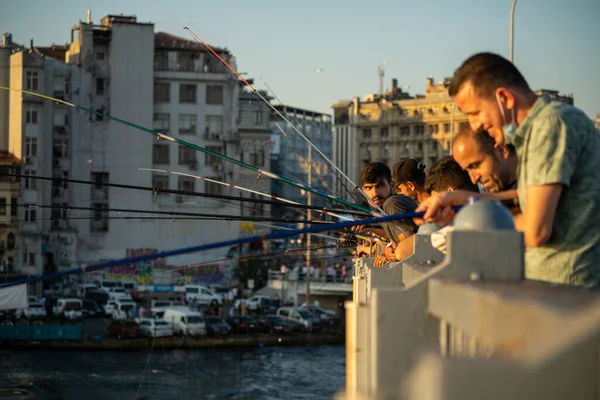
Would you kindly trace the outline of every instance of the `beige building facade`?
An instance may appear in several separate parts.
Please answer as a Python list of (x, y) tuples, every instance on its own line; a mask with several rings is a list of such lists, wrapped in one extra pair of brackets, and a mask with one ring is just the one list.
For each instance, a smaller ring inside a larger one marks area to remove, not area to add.
[[(339, 102), (333, 105), (334, 113), (334, 126), (333, 130), (334, 140), (333, 160), (357, 185), (360, 171), (365, 164), (372, 161), (381, 161), (391, 166), (396, 162), (406, 158), (415, 158), (429, 167), (438, 160), (449, 154), (452, 135), (460, 129), (461, 125), (467, 123), (467, 117), (455, 106), (452, 98), (448, 96), (447, 89), (448, 79), (436, 83), (430, 76), (426, 82), (425, 94), (412, 97), (398, 89), (394, 79), (391, 91), (383, 96), (368, 95), (362, 100), (356, 97), (352, 100)], [(344, 193), (341, 186), (336, 188), (338, 193)]]

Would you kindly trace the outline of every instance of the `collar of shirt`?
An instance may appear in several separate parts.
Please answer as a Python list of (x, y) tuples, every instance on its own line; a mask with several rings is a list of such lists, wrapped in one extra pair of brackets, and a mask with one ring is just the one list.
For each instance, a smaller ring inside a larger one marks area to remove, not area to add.
[(517, 129), (513, 141), (516, 148), (520, 147), (524, 143), (527, 133), (532, 122), (536, 117), (552, 100), (548, 94), (544, 93), (545, 94), (540, 95), (533, 105), (525, 119)]

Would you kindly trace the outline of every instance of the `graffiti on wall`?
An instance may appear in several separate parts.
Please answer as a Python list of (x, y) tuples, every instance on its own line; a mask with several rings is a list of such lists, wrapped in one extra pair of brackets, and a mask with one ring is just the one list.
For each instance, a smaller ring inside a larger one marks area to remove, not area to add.
[(65, 232), (55, 232), (48, 235), (44, 235), (42, 239), (42, 251), (45, 253), (53, 253), (53, 261), (56, 266), (63, 267), (71, 267), (76, 261), (76, 243), (77, 239), (75, 233)]
[(177, 280), (177, 284), (188, 284), (211, 283), (223, 282), (225, 279), (225, 269), (223, 265), (215, 264), (193, 264), (189, 265), (183, 266), (176, 270)]
[[(145, 261), (117, 266), (108, 268), (108, 272), (104, 274), (104, 279), (119, 281), (126, 280), (133, 280), (140, 284), (153, 284), (153, 267), (165, 266), (165, 262), (163, 258), (158, 259)], [(138, 249), (126, 249), (126, 258), (140, 257), (141, 256), (155, 254), (159, 252), (157, 249), (143, 248)]]

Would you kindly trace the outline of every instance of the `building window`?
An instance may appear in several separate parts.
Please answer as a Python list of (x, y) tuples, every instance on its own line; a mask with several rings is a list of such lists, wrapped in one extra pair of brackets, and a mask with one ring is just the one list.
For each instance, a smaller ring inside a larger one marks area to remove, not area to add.
[(35, 253), (29, 252), (26, 250), (24, 250), (23, 255), (23, 263), (27, 266), (35, 266)]
[(97, 78), (96, 81), (96, 95), (100, 96), (104, 95), (105, 83), (104, 78)]
[(27, 137), (25, 139), (25, 156), (28, 157), (37, 156), (37, 138)]
[(70, 93), (71, 82), (69, 77), (66, 77), (64, 83), (64, 89), (65, 95), (69, 95)]
[(206, 104), (221, 105), (223, 104), (223, 88), (222, 86), (212, 85), (207, 85), (206, 92)]
[(209, 136), (213, 139), (219, 139), (218, 135), (220, 135), (223, 131), (223, 121), (222, 116), (218, 115), (206, 115), (205, 120), (205, 136)]
[(154, 103), (166, 103), (170, 102), (170, 83), (166, 82), (154, 82)]
[(65, 127), (69, 126), (69, 115), (67, 114), (64, 115), (64, 121), (63, 119), (64, 125)]
[(167, 144), (154, 144), (153, 147), (153, 164), (168, 164), (170, 163), (169, 150), (170, 146)]
[(7, 213), (7, 199), (5, 198), (0, 198), (0, 215), (5, 216)]
[(38, 111), (36, 110), (30, 110), (32, 109), (25, 111), (25, 122), (28, 124), (38, 124)]
[(179, 134), (196, 134), (196, 126), (197, 116), (194, 114), (179, 114)]
[(255, 112), (255, 124), (259, 125), (263, 123), (263, 111), (261, 110), (259, 110)]
[(66, 138), (62, 138), (58, 139), (53, 139), (53, 157), (58, 158), (67, 158), (69, 154), (69, 140)]
[(381, 137), (388, 137), (388, 134), (389, 132), (387, 127), (383, 127), (382, 129), (381, 127), (381, 131), (380, 133)]
[(26, 71), (26, 90), (35, 91), (39, 90), (38, 89), (38, 84), (39, 80), (37, 71)]
[[(215, 165), (222, 162), (222, 160), (218, 157), (207, 154), (206, 153), (205, 160), (205, 165), (209, 166), (211, 165)], [(222, 148), (221, 147), (211, 146), (207, 146), (206, 148), (207, 150), (212, 152), (221, 154), (222, 150)]]
[(186, 177), (180, 176), (178, 182), (178, 189), (179, 191), (190, 192), (195, 192), (195, 183), (196, 179), (190, 177)]
[(108, 204), (104, 203), (93, 203), (94, 213), (94, 218), (91, 222), (90, 229), (93, 232), (104, 232), (108, 231)]
[(445, 125), (444, 123), (444, 132), (446, 133), (450, 133), (451, 131), (451, 129), (450, 124), (446, 123)]
[(180, 84), (179, 102), (182, 103), (196, 103), (196, 95), (197, 85), (193, 84)]
[(439, 125), (435, 124), (434, 125), (430, 125), (431, 129), (431, 133), (433, 134), (437, 134), (439, 131)]
[(155, 70), (161, 71), (165, 71), (168, 70), (168, 52), (164, 51), (156, 51), (155, 54)]
[(105, 172), (91, 172), (92, 180), (95, 184), (93, 188), (93, 189), (98, 190), (102, 190), (107, 189), (106, 184), (109, 183), (109, 173)]
[(423, 144), (422, 142), (418, 142), (417, 145), (417, 150), (420, 152), (424, 151), (423, 150)]
[(9, 250), (13, 250), (15, 247), (16, 242), (14, 232), (13, 234), (12, 232), (7, 235), (7, 249)]
[(24, 218), (25, 222), (35, 222), (36, 220), (36, 209), (31, 206), (33, 205), (29, 204), (25, 204), (24, 211)]
[[(169, 189), (169, 177), (170, 176), (166, 175), (153, 174), (152, 179), (152, 187), (155, 189)], [(169, 193), (159, 192), (156, 192), (156, 194), (163, 195)]]
[(406, 126), (402, 126), (401, 128), (400, 126), (400, 136), (401, 136), (405, 137), (410, 136), (410, 127)]
[(363, 128), (362, 134), (363, 138), (370, 138), (372, 134), (372, 132), (371, 128), (365, 128), (364, 130)]
[(177, 56), (178, 70), (180, 71), (189, 72), (193, 72), (194, 70), (194, 57), (192, 52), (186, 51), (179, 51), (178, 53), (177, 51)]
[(166, 113), (155, 113), (153, 117), (153, 129), (156, 131), (164, 133), (169, 133), (170, 131), (170, 114)]
[(96, 109), (96, 121), (98, 122), (102, 122), (104, 118), (104, 116), (102, 114), (104, 113), (104, 109), (102, 108), (98, 108), (100, 109)]
[(193, 149), (185, 146), (180, 145), (179, 148), (179, 158), (178, 162), (180, 165), (196, 163), (197, 161), (196, 154), (196, 150)]
[(10, 206), (11, 210), (10, 212), (12, 217), (17, 217), (18, 215), (18, 198), (14, 197), (12, 198), (11, 199), (11, 204)]
[(423, 125), (416, 125), (415, 128), (415, 134), (419, 136), (425, 135), (424, 134), (425, 130), (425, 126)]
[[(222, 193), (222, 185), (219, 184), (214, 182), (206, 181), (205, 182), (205, 192), (209, 194), (217, 195), (221, 195)], [(211, 178), (206, 178), (208, 179), (217, 180), (217, 178), (215, 177), (209, 177)]]
[(26, 176), (24, 179), (24, 188), (27, 189), (36, 189), (36, 178), (35, 180), (36, 175), (37, 175), (35, 170), (31, 170), (27, 169), (23, 171)]
[(97, 61), (101, 61), (105, 60), (105, 53), (103, 51), (100, 51), (96, 52), (96, 59)]
[(252, 154), (251, 158), (252, 156), (251, 162), (254, 166), (261, 167), (263, 167), (265, 162), (265, 154), (264, 150), (260, 149), (253, 153)]

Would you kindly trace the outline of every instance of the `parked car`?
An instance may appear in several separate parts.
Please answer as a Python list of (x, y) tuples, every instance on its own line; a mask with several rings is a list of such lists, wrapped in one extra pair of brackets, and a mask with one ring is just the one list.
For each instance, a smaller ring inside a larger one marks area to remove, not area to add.
[(112, 314), (116, 307), (117, 303), (116, 301), (111, 299), (107, 303), (102, 306), (103, 311), (105, 316), (112, 316)]
[(110, 280), (102, 280), (98, 282), (97, 287), (100, 289), (108, 292), (111, 289), (117, 288), (118, 286), (117, 282)]
[(207, 333), (206, 325), (204, 320), (204, 316), (200, 313), (195, 311), (191, 311), (188, 307), (182, 306), (177, 307), (171, 307), (166, 309), (163, 316), (163, 320), (164, 320), (172, 325), (174, 334), (189, 335), (191, 336), (196, 335), (206, 335)]
[(316, 317), (318, 317), (321, 321), (322, 325), (329, 326), (336, 326), (340, 325), (341, 320), (338, 314), (331, 310), (327, 310), (317, 306), (311, 305), (307, 306), (304, 304), (300, 307), (307, 310)]
[(281, 307), (277, 312), (277, 316), (281, 317), (289, 323), (293, 325), (298, 325), (301, 331), (305, 332), (309, 332), (313, 331), (315, 322), (319, 322), (320, 321), (316, 318), (309, 312), (305, 309), (292, 307)]
[(287, 321), (281, 317), (276, 315), (268, 315), (258, 319), (259, 327), (259, 331), (268, 333), (272, 335), (275, 334), (289, 334), (294, 330), (294, 326)]
[(147, 337), (162, 337), (173, 336), (173, 329), (171, 325), (167, 322), (161, 319), (144, 318), (139, 320), (140, 335)]
[(82, 318), (82, 300), (74, 298), (60, 298), (56, 304), (53, 308), (53, 312), (55, 316), (63, 317), (69, 320), (78, 320)]
[(111, 316), (113, 320), (126, 320), (131, 318), (130, 312), (134, 309), (136, 305), (134, 301), (128, 300), (118, 300), (115, 302), (115, 306), (112, 312)]
[(97, 303), (98, 306), (101, 307), (106, 304), (109, 300), (110, 298), (107, 292), (103, 290), (97, 289), (87, 289), (84, 298), (92, 300)]
[(223, 300), (221, 296), (215, 293), (209, 289), (203, 286), (193, 285), (185, 285), (185, 299), (188, 304), (193, 304), (191, 303), (206, 305), (219, 305), (223, 304)]
[(231, 326), (233, 332), (240, 334), (241, 333), (256, 333), (258, 329), (258, 324), (257, 320), (253, 317), (247, 316), (236, 316), (234, 317), (227, 318), (226, 322)]
[(231, 333), (232, 329), (230, 325), (226, 323), (224, 319), (216, 316), (206, 316), (205, 319), (207, 334), (211, 336), (229, 335)]
[(108, 336), (113, 336), (119, 339), (128, 338), (134, 338), (140, 336), (140, 328), (136, 322), (132, 321), (114, 321), (109, 324), (107, 330)]
[(44, 319), (47, 317), (47, 313), (42, 304), (37, 301), (29, 301), (28, 307), (17, 310), (16, 315), (17, 318), (25, 318), (29, 320), (35, 320)]
[(82, 301), (82, 308), (83, 316), (92, 317), (100, 316), (103, 312), (96, 302), (90, 299), (86, 298), (85, 297)]
[(245, 300), (249, 311), (260, 312), (266, 314), (272, 314), (276, 313), (277, 307), (274, 302), (270, 297), (264, 296), (255, 296)]
[(77, 288), (77, 295), (80, 297), (84, 298), (87, 292), (87, 291), (92, 290), (98, 290), (98, 289), (97, 285), (93, 284), (80, 284)]

